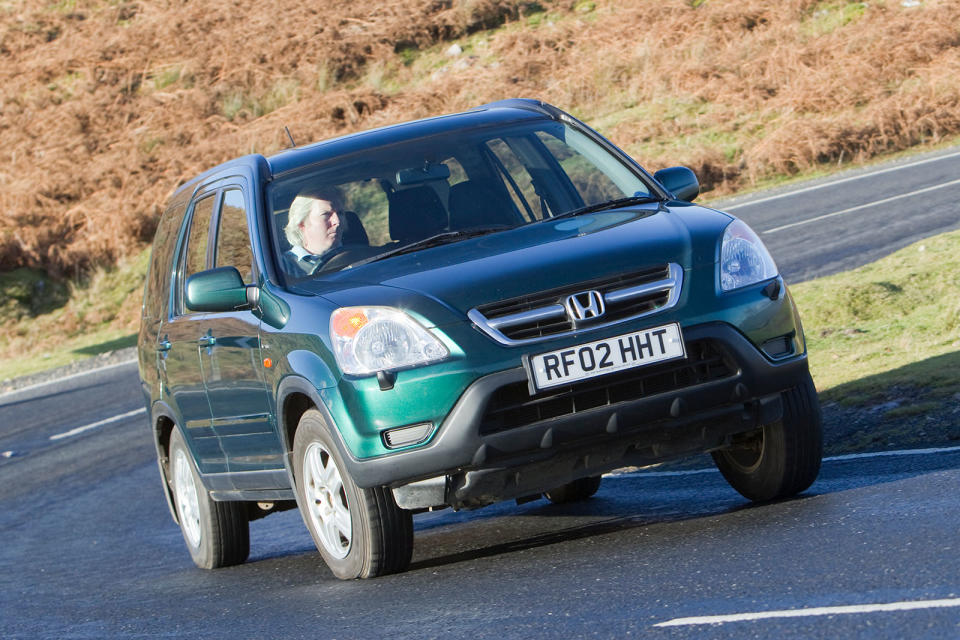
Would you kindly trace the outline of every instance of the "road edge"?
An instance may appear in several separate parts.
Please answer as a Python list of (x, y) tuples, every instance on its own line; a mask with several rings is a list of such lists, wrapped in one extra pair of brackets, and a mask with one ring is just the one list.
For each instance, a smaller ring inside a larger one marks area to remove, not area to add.
[(3, 380), (0, 384), (0, 396), (53, 382), (59, 382), (65, 379), (93, 372), (102, 369), (136, 362), (137, 347), (129, 347), (105, 352), (55, 368), (23, 376)]

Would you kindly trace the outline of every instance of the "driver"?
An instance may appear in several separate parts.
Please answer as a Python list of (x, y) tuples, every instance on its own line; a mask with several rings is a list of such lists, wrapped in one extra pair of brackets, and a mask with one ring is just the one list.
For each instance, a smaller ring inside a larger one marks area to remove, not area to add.
[(343, 197), (335, 187), (307, 189), (296, 196), (289, 207), (288, 220), (284, 230), (287, 239), (291, 245), (291, 249), (286, 252), (284, 257), (288, 270), (294, 273), (311, 273), (338, 251), (342, 241), (341, 214), (343, 207)]

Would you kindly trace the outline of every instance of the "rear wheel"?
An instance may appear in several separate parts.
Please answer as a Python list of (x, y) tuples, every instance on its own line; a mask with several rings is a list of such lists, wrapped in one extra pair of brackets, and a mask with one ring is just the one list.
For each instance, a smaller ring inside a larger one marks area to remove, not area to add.
[(244, 563), (249, 554), (249, 524), (244, 502), (219, 502), (212, 500), (202, 484), (191, 454), (178, 428), (174, 428), (170, 442), (170, 467), (168, 476), (182, 533), (194, 563), (200, 568), (211, 569)]
[(760, 502), (792, 496), (808, 488), (818, 476), (822, 455), (822, 432), (820, 408), (815, 388), (808, 374), (802, 383), (782, 394), (784, 412), (781, 420), (763, 427), (737, 442), (732, 447), (711, 453), (716, 465), (730, 485), (748, 499)]
[(412, 513), (397, 507), (390, 489), (383, 487), (365, 489), (358, 487), (349, 475), (333, 439), (330, 429), (320, 412), (309, 409), (301, 419), (294, 439), (293, 458), (297, 492), (302, 516), (323, 558), (334, 574), (341, 579), (369, 578), (405, 570), (411, 560), (413, 544)]
[(585, 500), (593, 496), (598, 490), (601, 484), (602, 476), (593, 476), (578, 479), (548, 491), (544, 494), (551, 502), (559, 504)]

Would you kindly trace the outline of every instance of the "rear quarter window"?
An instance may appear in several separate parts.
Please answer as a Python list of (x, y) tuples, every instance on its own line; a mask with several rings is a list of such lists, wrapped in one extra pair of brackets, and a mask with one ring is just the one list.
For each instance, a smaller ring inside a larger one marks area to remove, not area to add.
[(170, 205), (162, 215), (154, 238), (149, 268), (144, 291), (143, 318), (151, 322), (159, 321), (164, 315), (170, 284), (177, 237), (184, 218), (186, 202), (178, 202)]

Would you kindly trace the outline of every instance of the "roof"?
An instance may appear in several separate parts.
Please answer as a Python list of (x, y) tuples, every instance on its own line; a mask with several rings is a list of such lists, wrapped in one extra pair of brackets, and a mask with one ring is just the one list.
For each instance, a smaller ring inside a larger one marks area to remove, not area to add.
[(545, 103), (528, 99), (509, 99), (480, 106), (465, 112), (426, 118), (353, 133), (303, 146), (284, 150), (267, 158), (260, 154), (253, 154), (235, 158), (210, 169), (186, 182), (177, 189), (175, 197), (186, 190), (193, 191), (196, 186), (210, 177), (227, 175), (232, 171), (243, 174), (265, 172), (271, 177), (332, 158), (403, 141), (439, 134), (491, 125), (546, 118), (559, 118), (563, 112)]
[(460, 130), (519, 121), (554, 117), (549, 106), (530, 100), (507, 100), (478, 107), (466, 112), (432, 117), (354, 133), (300, 147), (288, 149), (267, 158), (271, 174), (278, 175), (288, 171), (335, 157), (408, 140)]

